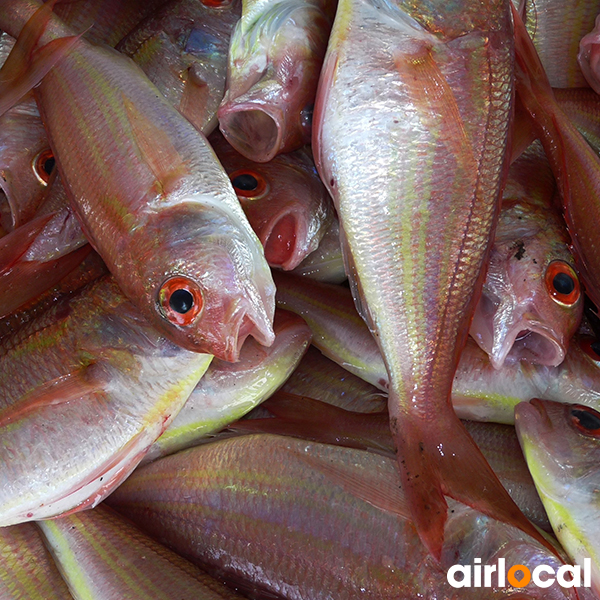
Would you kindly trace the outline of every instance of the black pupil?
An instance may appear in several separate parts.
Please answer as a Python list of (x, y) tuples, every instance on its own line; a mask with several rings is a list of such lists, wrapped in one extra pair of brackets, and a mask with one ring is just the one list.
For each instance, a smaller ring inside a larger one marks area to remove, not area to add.
[(49, 157), (51, 158), (46, 159), (43, 164), (43, 169), (47, 175), (51, 174), (55, 166), (55, 160), (53, 157)]
[(253, 175), (249, 174), (241, 174), (233, 179), (232, 183), (235, 188), (240, 189), (246, 191), (251, 191), (256, 189), (258, 185), (258, 181)]
[(590, 344), (591, 348), (596, 355), (600, 356), (600, 342), (598, 341), (597, 341)]
[(188, 290), (184, 289), (180, 289), (173, 292), (169, 300), (169, 305), (172, 310), (180, 314), (185, 314), (193, 307), (194, 301), (192, 294)]
[(565, 273), (558, 273), (553, 280), (553, 285), (556, 291), (560, 294), (565, 295), (569, 295), (575, 288), (575, 283), (572, 277)]
[(571, 411), (572, 416), (576, 417), (578, 420), (580, 425), (584, 428), (591, 431), (595, 430), (600, 429), (600, 415), (587, 411), (575, 409)]

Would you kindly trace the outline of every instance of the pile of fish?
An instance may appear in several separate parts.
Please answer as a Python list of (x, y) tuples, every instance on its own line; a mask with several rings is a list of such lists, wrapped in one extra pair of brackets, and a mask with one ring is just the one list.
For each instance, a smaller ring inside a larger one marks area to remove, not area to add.
[(0, 599), (257, 599), (308, 600), (448, 598), (600, 598), (600, 236), (600, 21), (600, 0), (460, 0), (47, 0), (0, 0)]

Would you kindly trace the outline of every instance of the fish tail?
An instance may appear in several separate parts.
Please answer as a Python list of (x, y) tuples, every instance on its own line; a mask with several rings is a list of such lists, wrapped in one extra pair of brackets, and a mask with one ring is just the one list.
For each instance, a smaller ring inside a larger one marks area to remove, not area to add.
[(78, 35), (64, 37), (53, 40), (41, 47), (37, 48), (38, 43), (44, 32), (52, 15), (52, 11), (57, 0), (50, 0), (39, 8), (24, 26), (12, 50), (0, 71), (0, 116), (15, 105), (30, 91), (36, 86), (56, 63), (62, 59), (86, 31)]
[[(447, 517), (447, 505), (444, 495), (453, 498), (488, 516), (516, 527), (535, 539), (552, 552), (557, 552), (523, 514), (503, 486), (458, 418), (448, 405), (447, 414), (431, 419), (411, 418), (409, 424), (403, 415), (391, 413), (394, 405), (390, 403), (392, 433), (396, 442), (402, 482), (415, 526), (423, 544), (436, 559), (440, 561), (444, 539), (444, 528)], [(438, 426), (442, 423), (447, 423), (442, 430)]]

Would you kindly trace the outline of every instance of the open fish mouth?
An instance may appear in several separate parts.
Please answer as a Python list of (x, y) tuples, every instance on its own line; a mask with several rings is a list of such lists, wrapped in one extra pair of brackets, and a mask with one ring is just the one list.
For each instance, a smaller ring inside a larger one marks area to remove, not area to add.
[(220, 128), (227, 141), (241, 154), (247, 158), (256, 162), (267, 162), (273, 159), (279, 151), (282, 144), (284, 116), (282, 112), (271, 107), (262, 107), (253, 102), (237, 102), (218, 112)]
[(566, 354), (566, 347), (552, 332), (545, 328), (538, 326), (534, 323), (527, 323), (519, 322), (501, 338), (494, 334), (494, 346), (490, 355), (490, 360), (494, 369), (501, 369), (505, 362), (510, 363), (524, 360), (536, 364), (555, 367), (562, 363)]

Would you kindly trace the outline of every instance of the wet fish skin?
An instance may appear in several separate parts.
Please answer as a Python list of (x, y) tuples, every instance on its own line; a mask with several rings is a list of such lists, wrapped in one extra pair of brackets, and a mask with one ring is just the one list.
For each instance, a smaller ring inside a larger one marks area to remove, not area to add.
[(220, 128), (228, 142), (239, 152), (251, 160), (267, 163), (278, 154), (293, 151), (311, 140), (312, 112), (319, 75), (336, 7), (335, 0), (246, 0), (243, 4), (242, 16), (233, 33), (230, 46), (226, 93), (218, 112)]
[(241, 16), (242, 0), (225, 0), (221, 2), (190, 0), (174, 0), (167, 3), (137, 26), (117, 45), (117, 49), (133, 59), (168, 100), (177, 109), (201, 131), (206, 135), (212, 132), (218, 124), (216, 114), (225, 92), (225, 84), (229, 43), (232, 29)]
[(282, 391), (302, 396), (308, 396), (347, 410), (369, 413), (382, 411), (387, 405), (387, 396), (378, 389), (326, 357), (315, 347), (311, 346), (300, 362), (298, 366), (282, 387)]
[(212, 357), (182, 349), (159, 335), (123, 295), (112, 278), (105, 277), (71, 297), (54, 303), (50, 309), (0, 341), (0, 526), (49, 517), (95, 505), (128, 475), (179, 410), (207, 368)]
[[(243, 419), (230, 425), (228, 429), (240, 433), (266, 433), (297, 437), (302, 439), (377, 452), (392, 458), (396, 456), (389, 427), (389, 416), (386, 410), (379, 413), (367, 414), (350, 411), (307, 397), (298, 396), (280, 391), (260, 406), (270, 413), (269, 418)], [(522, 454), (514, 427), (500, 424), (463, 421), (463, 423), (505, 488), (525, 515), (534, 523), (546, 531), (551, 531), (550, 524)]]
[[(138, 525), (194, 561), (214, 566), (237, 580), (251, 578), (253, 585), (286, 598), (309, 600), (334, 597), (340, 600), (358, 597), (412, 599), (418, 594), (433, 597), (500, 598), (508, 590), (460, 589), (460, 596), (447, 585), (446, 570), (453, 563), (469, 564), (476, 555), (485, 564), (505, 555), (508, 563), (527, 556), (528, 566), (544, 561), (557, 566), (557, 559), (520, 531), (453, 502), (440, 565), (423, 549), (413, 525), (406, 519), (406, 508), (394, 460), (361, 451), (270, 435), (252, 435), (191, 449), (150, 464), (135, 472), (108, 500), (114, 508), (133, 519)], [(530, 585), (525, 592), (532, 597), (574, 597), (572, 590), (540, 590)]]
[(513, 4), (517, 7), (539, 55), (543, 66), (553, 87), (564, 88), (582, 87), (588, 85), (578, 65), (577, 54), (579, 41), (593, 29), (596, 16), (600, 11), (600, 2), (593, 0), (587, 2), (544, 0), (514, 0)]
[(297, 267), (293, 270), (294, 274), (326, 283), (339, 284), (347, 280), (342, 253), (339, 241), (339, 223), (336, 216), (324, 235), (318, 248), (312, 253)]
[[(483, 278), (483, 272), (499, 207), (500, 186), (509, 158), (505, 153), (512, 108), (513, 82), (512, 68), (513, 46), (508, 2), (452, 3), (398, 4), (344, 0), (338, 7), (317, 96), (313, 148), (319, 173), (334, 199), (341, 226), (346, 263), (357, 306), (376, 337), (390, 375), (389, 418), (399, 454), (403, 455), (402, 477), (422, 541), (435, 557), (440, 555), (447, 494), (498, 518), (502, 517), (531, 531), (452, 411), (450, 400), (452, 380)], [(481, 476), (477, 482), (464, 476), (475, 469)]]
[(531, 363), (558, 366), (564, 359), (570, 339), (579, 326), (583, 311), (583, 299), (573, 257), (569, 249), (570, 239), (562, 217), (554, 208), (555, 181), (549, 164), (540, 145), (536, 143), (512, 164), (503, 195), (502, 207), (483, 289), (470, 328), (470, 334), (488, 354), (494, 367), (500, 369), (507, 362), (526, 360)]
[[(318, 175), (309, 151), (304, 149), (277, 156), (267, 163), (257, 163), (240, 154), (219, 134), (213, 134), (209, 140), (219, 159), (230, 177), (243, 209), (265, 250), (265, 256), (270, 266), (287, 270), (293, 270), (309, 255), (316, 250), (333, 219), (334, 209), (330, 198)], [(253, 177), (257, 184), (254, 189), (243, 189), (249, 186), (235, 187), (239, 176)]]
[(572, 560), (583, 566), (583, 558), (592, 558), (592, 589), (596, 594), (600, 593), (600, 554), (598, 521), (595, 517), (597, 510), (597, 492), (600, 479), (598, 468), (598, 458), (600, 450), (597, 427), (600, 423), (600, 413), (583, 405), (567, 405), (552, 401), (535, 399), (528, 403), (521, 403), (516, 408), (516, 428), (526, 460), (557, 537)]
[(182, 409), (145, 456), (142, 463), (148, 462), (196, 444), (201, 439), (218, 431), (230, 423), (240, 418), (275, 392), (288, 378), (295, 369), (310, 343), (311, 331), (302, 318), (283, 310), (276, 310), (274, 323), (275, 341), (268, 349), (251, 340), (246, 341), (242, 349), (238, 363), (230, 363), (215, 359), (193, 391)]
[[(155, 327), (177, 343), (200, 352), (210, 352), (226, 360), (235, 360), (244, 339), (250, 334), (267, 346), (273, 339), (274, 286), (259, 242), (251, 229), (226, 175), (203, 136), (169, 105), (129, 59), (107, 47), (93, 46), (81, 39), (36, 90), (61, 173), (84, 232), (118, 280), (121, 288), (152, 321)], [(25, 0), (0, 8), (0, 23), (11, 33), (16, 33), (39, 4)], [(182, 316), (170, 304), (171, 294), (180, 289), (193, 297), (193, 310)], [(41, 43), (68, 33), (68, 29), (53, 17)], [(118, 139), (109, 132), (119, 129)]]
[(121, 516), (103, 504), (92, 510), (37, 523), (52, 554), (76, 600), (90, 599), (101, 600), (119, 598), (130, 600), (145, 600), (149, 598), (160, 600), (240, 600), (240, 596), (230, 591), (217, 581), (187, 561), (150, 538)]
[(573, 251), (581, 278), (591, 299), (598, 305), (600, 301), (600, 255), (596, 242), (597, 234), (596, 224), (600, 218), (600, 159), (558, 105), (535, 49), (516, 12), (514, 16), (516, 48), (515, 60), (518, 97), (535, 122), (536, 130), (553, 170), (561, 194), (564, 215), (572, 240)]
[(39, 532), (33, 523), (25, 523), (8, 527), (0, 528), (0, 596), (5, 600), (72, 600), (72, 597), (53, 560), (46, 549)]

